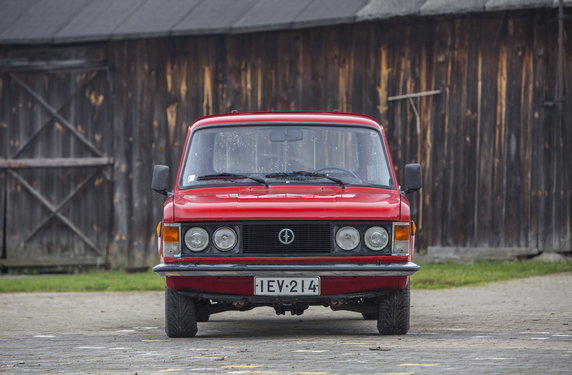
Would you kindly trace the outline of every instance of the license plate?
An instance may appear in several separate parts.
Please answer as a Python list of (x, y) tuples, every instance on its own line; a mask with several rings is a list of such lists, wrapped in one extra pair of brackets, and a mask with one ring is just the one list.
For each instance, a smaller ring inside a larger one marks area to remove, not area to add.
[(255, 295), (278, 296), (309, 295), (320, 295), (320, 277), (298, 278), (259, 277), (254, 277), (255, 289)]

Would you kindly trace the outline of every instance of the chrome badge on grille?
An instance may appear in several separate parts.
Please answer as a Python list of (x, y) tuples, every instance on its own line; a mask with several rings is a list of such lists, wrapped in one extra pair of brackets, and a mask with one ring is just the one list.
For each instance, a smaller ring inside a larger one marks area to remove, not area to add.
[(292, 230), (288, 228), (284, 228), (279, 232), (278, 237), (279, 240), (282, 244), (287, 245), (291, 244), (294, 240), (295, 236), (293, 231)]

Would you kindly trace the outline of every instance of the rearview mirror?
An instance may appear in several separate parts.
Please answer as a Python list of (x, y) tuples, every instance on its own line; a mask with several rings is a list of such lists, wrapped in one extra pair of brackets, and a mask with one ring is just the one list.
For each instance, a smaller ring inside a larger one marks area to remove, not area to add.
[(405, 194), (417, 191), (422, 187), (422, 178), (421, 165), (417, 163), (409, 164), (405, 165)]
[(270, 140), (273, 142), (298, 141), (303, 140), (303, 134), (302, 130), (298, 129), (280, 128), (282, 129), (276, 129), (271, 131), (270, 136)]
[(168, 196), (170, 192), (170, 170), (168, 166), (162, 165), (155, 165), (153, 170), (152, 183), (152, 190), (163, 195)]

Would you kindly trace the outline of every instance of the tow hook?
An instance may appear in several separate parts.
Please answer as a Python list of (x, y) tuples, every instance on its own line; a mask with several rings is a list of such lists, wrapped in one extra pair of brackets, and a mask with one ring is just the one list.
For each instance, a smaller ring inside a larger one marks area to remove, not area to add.
[(247, 305), (248, 304), (248, 300), (245, 298), (244, 298), (239, 301), (231, 303), (235, 308), (239, 309)]

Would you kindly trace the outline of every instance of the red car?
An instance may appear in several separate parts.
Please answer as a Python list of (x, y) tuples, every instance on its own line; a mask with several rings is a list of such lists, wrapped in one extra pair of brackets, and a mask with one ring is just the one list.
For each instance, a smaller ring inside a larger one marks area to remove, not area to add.
[(410, 205), (405, 195), (422, 187), (420, 164), (406, 164), (404, 186), (398, 185), (383, 129), (374, 119), (363, 115), (340, 113), (302, 112), (274, 113), (234, 113), (201, 118), (190, 127), (173, 189), (168, 166), (154, 166), (152, 189), (167, 196), (162, 221), (158, 227), (160, 264), (152, 269), (165, 278), (166, 333), (170, 337), (191, 337), (197, 334), (197, 322), (207, 322), (211, 314), (232, 310), (246, 311), (261, 306), (272, 306), (278, 314), (300, 315), (310, 306), (322, 306), (361, 313), (365, 319), (376, 320), (380, 334), (405, 334), (409, 328), (410, 303), (409, 276), (421, 268), (413, 262), (415, 226), (410, 217)]

